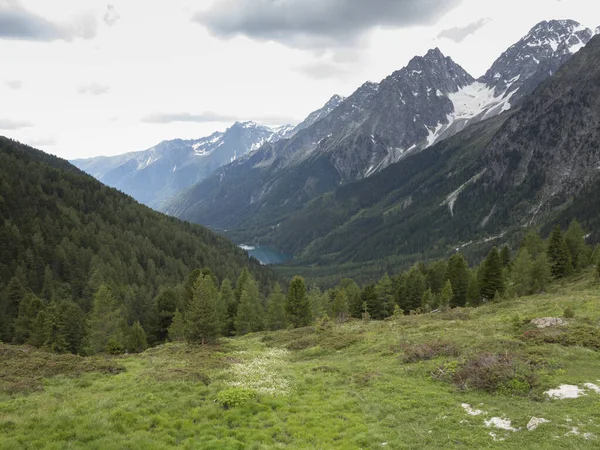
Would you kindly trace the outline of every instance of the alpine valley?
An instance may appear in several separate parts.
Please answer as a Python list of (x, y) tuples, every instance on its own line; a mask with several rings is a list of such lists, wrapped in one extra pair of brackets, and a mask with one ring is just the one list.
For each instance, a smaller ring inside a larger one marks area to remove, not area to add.
[[(591, 41), (594, 32), (569, 19), (540, 22), (524, 37), (505, 51), (482, 77), (475, 79), (450, 58), (435, 49), (411, 60), (407, 66), (378, 83), (367, 82), (324, 117), (287, 138), (270, 142), (216, 171), (202, 182), (182, 192), (164, 204), (163, 211), (223, 231), (235, 241), (270, 246), (295, 255), (294, 269), (309, 267), (317, 273), (354, 273), (353, 266), (365, 274), (365, 266), (371, 265), (374, 273), (395, 269), (421, 257), (442, 256), (459, 247), (478, 255), (476, 242), (502, 238), (506, 241), (525, 223), (539, 225), (568, 205), (568, 195), (559, 200), (558, 192), (545, 190), (545, 201), (536, 201), (541, 186), (531, 187), (536, 214), (524, 207), (518, 211), (482, 201), (490, 196), (475, 196), (481, 204), (460, 207), (470, 197), (466, 189), (485, 182), (492, 174), (489, 157), (506, 151), (501, 143), (521, 132), (515, 124), (523, 124), (523, 116), (539, 125), (525, 106), (539, 101), (547, 90), (561, 79), (556, 73)], [(573, 162), (567, 146), (573, 145), (567, 123), (557, 118), (553, 131), (563, 136), (553, 144), (565, 149), (564, 161)], [(588, 186), (593, 174), (578, 182), (574, 171), (566, 171), (562, 186), (573, 183), (578, 190)], [(532, 181), (521, 167), (521, 180)], [(529, 163), (546, 158), (541, 153)], [(592, 66), (579, 69), (588, 74)]]

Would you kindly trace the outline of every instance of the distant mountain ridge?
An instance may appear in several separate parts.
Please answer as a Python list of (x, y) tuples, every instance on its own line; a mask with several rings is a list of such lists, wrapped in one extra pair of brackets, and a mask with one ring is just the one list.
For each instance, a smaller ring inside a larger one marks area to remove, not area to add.
[(471, 125), (493, 117), (519, 106), (527, 95), (552, 75), (575, 53), (592, 38), (593, 32), (574, 21), (555, 20), (542, 22), (500, 56), (484, 76), (476, 80), (450, 58), (437, 49), (430, 50), (425, 56), (413, 58), (406, 67), (394, 73), (379, 83), (365, 83), (325, 117), (287, 139), (271, 143), (218, 170), (210, 177), (166, 203), (163, 210), (170, 214), (218, 229), (227, 229), (233, 238), (247, 241), (255, 239), (267, 244), (274, 230), (284, 226), (287, 217), (307, 205), (311, 200), (344, 184), (370, 177), (411, 154), (421, 151), (453, 135)]

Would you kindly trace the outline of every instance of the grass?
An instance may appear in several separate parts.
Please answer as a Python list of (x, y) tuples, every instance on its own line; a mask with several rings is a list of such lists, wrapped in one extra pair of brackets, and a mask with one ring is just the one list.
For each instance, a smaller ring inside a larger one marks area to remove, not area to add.
[[(171, 343), (133, 356), (90, 359), (46, 354), (22, 347), (0, 346), (0, 449), (36, 448), (147, 449), (175, 448), (204, 449), (324, 449), (497, 448), (582, 449), (600, 447), (600, 395), (588, 389), (586, 396), (575, 399), (549, 400), (543, 391), (566, 384), (600, 383), (600, 354), (593, 344), (596, 334), (590, 332), (578, 340), (582, 330), (598, 330), (600, 319), (600, 287), (589, 274), (552, 286), (549, 293), (456, 312), (422, 315), (381, 322), (355, 321), (323, 330), (313, 328), (257, 334), (222, 341), (219, 346), (204, 348)], [(572, 337), (558, 340), (524, 338), (528, 320), (538, 317), (562, 317), (566, 307), (573, 307), (574, 313), (563, 333)], [(509, 419), (516, 431), (506, 431), (484, 425), (493, 417)], [(532, 416), (550, 420), (531, 432), (525, 428)], [(461, 404), (467, 404), (483, 413), (473, 417)]]

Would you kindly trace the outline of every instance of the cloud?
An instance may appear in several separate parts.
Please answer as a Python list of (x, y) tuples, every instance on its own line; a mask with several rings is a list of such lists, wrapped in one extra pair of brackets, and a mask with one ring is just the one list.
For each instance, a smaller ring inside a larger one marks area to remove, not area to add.
[(66, 25), (57, 24), (50, 21), (23, 8), (17, 0), (0, 0), (0, 39), (35, 41), (43, 41), (47, 42), (59, 40), (69, 41), (78, 37), (86, 39), (90, 39), (94, 37), (96, 33), (96, 20), (92, 17), (88, 15), (83, 15), (77, 18), (73, 23)]
[(103, 95), (109, 92), (110, 88), (109, 86), (97, 83), (90, 83), (90, 84), (79, 87), (78, 92), (80, 94), (87, 94), (96, 96)]
[(19, 89), (23, 86), (23, 82), (20, 80), (6, 80), (5, 83), (5, 85), (14, 90), (18, 90)]
[(178, 122), (204, 123), (217, 122), (229, 122), (237, 120), (237, 118), (231, 116), (218, 114), (213, 112), (205, 112), (198, 114), (193, 114), (185, 112), (181, 113), (154, 113), (142, 118), (142, 122), (157, 124), (164, 124)]
[(311, 78), (317, 79), (332, 78), (338, 78), (346, 76), (353, 72), (352, 67), (341, 64), (337, 64), (330, 61), (318, 61), (295, 67), (295, 70)]
[(357, 45), (367, 32), (377, 27), (403, 27), (433, 24), (446, 13), (459, 4), (462, 0), (272, 0), (221, 0), (216, 2), (206, 11), (196, 13), (193, 17), (194, 21), (208, 28), (211, 33), (220, 38), (229, 38), (241, 35), (260, 41), (275, 41), (290, 47), (305, 49), (351, 47)]
[(50, 137), (45, 137), (36, 138), (30, 139), (25, 141), (29, 146), (34, 147), (43, 147), (54, 146), (58, 143), (54, 137)]
[(467, 37), (473, 34), (491, 21), (491, 18), (483, 18), (479, 20), (462, 27), (456, 27), (444, 30), (438, 35), (438, 38), (446, 38), (451, 40), (457, 43), (464, 41)]
[(31, 128), (33, 125), (30, 123), (25, 121), (21, 121), (9, 119), (4, 119), (0, 118), (0, 130), (17, 130), (25, 128)]
[(119, 14), (118, 14), (114, 5), (108, 4), (107, 7), (106, 11), (103, 18), (104, 22), (109, 26), (111, 26), (115, 25), (120, 18)]

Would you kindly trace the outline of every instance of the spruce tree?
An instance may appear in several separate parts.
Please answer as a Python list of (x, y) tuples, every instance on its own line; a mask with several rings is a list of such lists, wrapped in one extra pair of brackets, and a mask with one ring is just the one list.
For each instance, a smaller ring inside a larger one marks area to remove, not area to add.
[(508, 246), (504, 245), (501, 250), (500, 253), (500, 257), (502, 264), (503, 267), (505, 268), (510, 266), (511, 260), (510, 250)]
[(18, 316), (20, 303), (22, 302), (26, 295), (26, 290), (20, 278), (16, 276), (10, 280), (5, 290), (4, 295), (0, 296), (0, 308), (4, 321), (3, 329), (0, 332), (0, 339), (6, 342), (12, 341), (14, 332), (14, 323)]
[(172, 320), (170, 327), (168, 329), (168, 336), (170, 341), (175, 342), (180, 342), (185, 340), (185, 322), (183, 316), (179, 310), (180, 309), (176, 309), (175, 313)]
[(175, 311), (178, 306), (178, 297), (176, 293), (173, 289), (165, 289), (155, 298), (155, 307), (158, 324), (157, 322), (156, 338), (159, 342), (163, 342), (166, 340), (168, 333), (168, 329), (171, 324)]
[(236, 333), (239, 335), (244, 335), (248, 333), (263, 331), (263, 321), (264, 311), (260, 299), (257, 283), (253, 280), (249, 280), (245, 283), (245, 287), (241, 295), (240, 303), (237, 310), (237, 314), (235, 322)]
[(340, 289), (344, 289), (348, 297), (349, 311), (350, 316), (356, 318), (362, 317), (362, 309), (361, 290), (357, 283), (354, 280), (346, 278), (341, 281), (338, 287)]
[(28, 342), (31, 335), (34, 330), (34, 325), (37, 315), (43, 310), (45, 306), (41, 299), (32, 293), (28, 293), (19, 305), (19, 313), (15, 322), (13, 342), (20, 344)]
[(220, 327), (217, 308), (218, 292), (211, 275), (200, 275), (194, 284), (192, 300), (187, 307), (185, 316), (186, 324), (186, 337), (189, 343), (199, 343), (203, 345), (215, 342), (219, 334)]
[(569, 251), (573, 269), (580, 271), (588, 265), (590, 260), (591, 252), (585, 241), (585, 234), (578, 221), (574, 219), (570, 224), (564, 235), (565, 242)]
[(418, 265), (414, 265), (407, 274), (406, 281), (406, 288), (404, 302), (398, 305), (405, 311), (416, 311), (421, 305), (422, 297), (426, 289), (424, 276)]
[(225, 278), (221, 284), (219, 294), (218, 308), (219, 321), (221, 325), (221, 334), (227, 336), (229, 332), (234, 327), (233, 323), (229, 323), (233, 320), (229, 317), (229, 306), (235, 302), (235, 297), (232, 285), (229, 279)]
[(504, 283), (502, 262), (498, 250), (495, 246), (490, 252), (484, 261), (481, 268), (482, 269), (480, 287), (481, 294), (486, 300), (491, 301), (497, 292), (501, 295), (504, 293)]
[(469, 286), (469, 270), (468, 265), (461, 253), (455, 253), (450, 258), (447, 265), (446, 279), (450, 281), (453, 293), (453, 297), (450, 302), (450, 307), (465, 306), (467, 302), (467, 294)]
[(467, 304), (472, 307), (479, 306), (481, 303), (481, 295), (479, 283), (478, 278), (476, 271), (472, 271), (469, 276), (469, 285), (467, 295)]
[(57, 353), (64, 353), (69, 352), (67, 340), (65, 334), (65, 320), (66, 318), (61, 315), (57, 303), (53, 301), (48, 306), (45, 311), (44, 332), (44, 342), (43, 347), (48, 350)]
[(363, 304), (367, 306), (369, 317), (373, 319), (380, 320), (386, 317), (384, 315), (383, 303), (377, 294), (375, 285), (373, 284), (368, 285), (362, 290), (361, 297)]
[(281, 289), (280, 283), (276, 283), (274, 290), (268, 298), (267, 325), (268, 329), (273, 331), (276, 330), (285, 329), (288, 324), (285, 307), (285, 296)]
[(129, 352), (134, 353), (140, 353), (147, 349), (148, 346), (146, 334), (144, 330), (139, 321), (136, 321), (132, 327), (129, 336), (128, 348)]
[(562, 278), (571, 273), (572, 269), (571, 260), (568, 247), (564, 239), (559, 225), (558, 224), (549, 237), (547, 254), (550, 263), (551, 273), (554, 279)]
[(306, 290), (306, 286), (304, 278), (297, 276), (291, 280), (286, 300), (286, 311), (289, 322), (295, 328), (301, 327), (309, 325), (312, 319), (310, 304)]
[(531, 257), (535, 259), (541, 253), (545, 253), (545, 246), (543, 241), (538, 232), (532, 229), (531, 229), (524, 238), (521, 244), (521, 248), (526, 248), (528, 251)]

